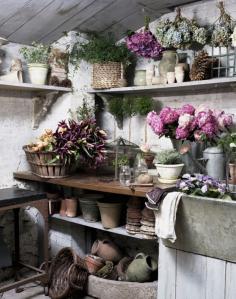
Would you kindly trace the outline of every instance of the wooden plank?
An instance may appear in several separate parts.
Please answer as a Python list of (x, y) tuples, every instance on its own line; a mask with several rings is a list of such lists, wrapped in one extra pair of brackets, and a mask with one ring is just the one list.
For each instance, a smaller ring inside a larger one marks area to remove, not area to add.
[(204, 91), (210, 93), (214, 93), (218, 90), (223, 90), (227, 92), (231, 92), (236, 86), (236, 78), (235, 77), (231, 78), (221, 78), (213, 79), (198, 81), (192, 81), (180, 83), (168, 84), (164, 84), (148, 86), (135, 86), (127, 87), (115, 88), (100, 90), (92, 90), (94, 89), (87, 90), (88, 93), (113, 94), (152, 94), (156, 95), (175, 94), (180, 94), (184, 92), (189, 92), (192, 94)]
[(207, 267), (206, 288), (206, 299), (223, 299), (225, 294), (225, 278), (226, 266), (226, 262), (221, 260), (215, 259), (208, 257), (207, 259), (207, 263), (206, 267)]
[(73, 30), (75, 29), (84, 22), (93, 17), (99, 12), (110, 6), (116, 0), (96, 0), (91, 3), (91, 4), (81, 11), (77, 13), (70, 18), (68, 18), (68, 19), (53, 30), (47, 30), (47, 33), (42, 36), (40, 40), (43, 42), (50, 42), (56, 40), (62, 36), (62, 32), (67, 31)]
[(1, 3), (0, 16), (0, 35), (2, 34), (1, 29), (1, 28), (5, 23), (10, 18), (15, 15), (20, 8), (31, 1), (32, 0), (23, 0), (19, 1), (13, 0), (1, 0), (0, 5)]
[(177, 263), (176, 286), (176, 299), (205, 299), (206, 289), (206, 261), (207, 257), (202, 256), (184, 252), (177, 250)]
[[(227, 262), (226, 265), (226, 272), (225, 289), (225, 299), (235, 299), (236, 297), (236, 285), (235, 281), (236, 275), (236, 264), (234, 263)], [(227, 244), (226, 245), (227, 247)]]
[[(67, 217), (63, 217), (58, 214), (55, 214), (51, 216), (53, 219), (57, 219), (59, 220), (68, 222), (84, 226), (100, 230), (107, 231), (107, 232), (116, 234), (123, 235), (129, 237), (143, 240), (147, 240), (147, 239), (143, 238), (141, 234), (136, 234), (134, 235), (128, 234), (125, 228), (125, 226), (118, 227), (110, 229), (106, 229), (103, 227), (101, 222), (88, 222), (83, 219), (83, 217), (79, 216), (73, 218)], [(148, 240), (149, 241), (157, 241), (157, 239), (155, 240)]]
[[(62, 0), (54, 0), (48, 5), (42, 9), (32, 18), (27, 22), (21, 26), (11, 34), (9, 38), (17, 42), (24, 43), (28, 43), (34, 41), (38, 41), (42, 39), (45, 34), (54, 30), (59, 26), (69, 19), (69, 20), (75, 15), (82, 12), (87, 7), (95, 0), (73, 0), (69, 6), (66, 0), (60, 1)], [(61, 35), (64, 30), (62, 30), (60, 34)], [(37, 2), (40, 4), (42, 2)]]
[(158, 272), (158, 299), (175, 299), (176, 297), (176, 271), (177, 251), (174, 249), (170, 249), (166, 247), (160, 241), (159, 245)]
[(36, 15), (42, 10), (46, 9), (54, 0), (40, 0), (40, 2), (37, 0), (30, 0), (20, 7), (17, 12), (5, 21), (1, 26), (1, 34), (2, 34), (8, 38), (11, 39), (10, 37), (15, 31), (20, 29), (24, 24), (28, 22)]

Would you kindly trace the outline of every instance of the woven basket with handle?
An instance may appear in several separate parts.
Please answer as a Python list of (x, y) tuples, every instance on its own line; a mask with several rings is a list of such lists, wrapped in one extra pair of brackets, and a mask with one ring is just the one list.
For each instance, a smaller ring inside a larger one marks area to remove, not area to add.
[(122, 63), (118, 62), (108, 62), (106, 63), (95, 63), (93, 64), (92, 87), (95, 89), (102, 89), (119, 87), (121, 79), (123, 79), (124, 75), (124, 73)]
[(30, 151), (30, 150), (27, 145), (22, 148), (25, 152), (27, 160), (29, 163), (31, 167), (31, 169), (34, 174), (39, 176), (43, 178), (60, 178), (67, 177), (72, 171), (72, 163), (64, 163), (58, 160), (55, 161), (56, 154), (53, 152), (43, 152), (45, 151), (34, 152)]

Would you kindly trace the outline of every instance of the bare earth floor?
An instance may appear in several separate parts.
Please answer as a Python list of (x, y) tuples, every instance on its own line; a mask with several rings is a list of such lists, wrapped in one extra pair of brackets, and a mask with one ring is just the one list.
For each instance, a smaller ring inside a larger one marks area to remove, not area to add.
[[(45, 296), (43, 292), (43, 288), (34, 284), (30, 284), (24, 287), (24, 291), (20, 293), (16, 293), (15, 290), (13, 290), (6, 292), (1, 296), (1, 293), (0, 295), (0, 299), (49, 299), (49, 297)], [(83, 297), (83, 299), (92, 299), (92, 297), (86, 296), (87, 297)]]

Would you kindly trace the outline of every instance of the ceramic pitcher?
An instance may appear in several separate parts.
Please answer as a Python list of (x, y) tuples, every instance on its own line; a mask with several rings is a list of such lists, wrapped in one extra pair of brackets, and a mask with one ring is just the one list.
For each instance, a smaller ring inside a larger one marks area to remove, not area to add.
[(143, 253), (139, 253), (131, 263), (128, 268), (126, 273), (127, 279), (128, 281), (135, 282), (147, 282), (151, 280), (151, 277), (153, 273), (157, 270), (157, 262), (150, 256)]
[(173, 50), (167, 50), (163, 52), (163, 56), (162, 59), (159, 64), (159, 72), (161, 77), (166, 78), (167, 72), (173, 72), (175, 71), (175, 67), (178, 62), (178, 54)]

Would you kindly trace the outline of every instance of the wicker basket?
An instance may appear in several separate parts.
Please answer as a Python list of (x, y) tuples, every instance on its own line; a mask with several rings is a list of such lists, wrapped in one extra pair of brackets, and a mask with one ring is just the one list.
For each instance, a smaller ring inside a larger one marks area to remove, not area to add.
[(72, 171), (72, 163), (65, 164), (59, 161), (52, 162), (55, 158), (56, 154), (53, 152), (31, 152), (26, 145), (22, 148), (25, 152), (27, 160), (29, 163), (31, 167), (31, 169), (34, 174), (39, 176), (43, 178), (60, 178), (67, 177)]
[(120, 82), (124, 75), (123, 72), (123, 68), (122, 63), (116, 62), (108, 62), (106, 63), (95, 63), (93, 64), (93, 68), (92, 87), (95, 89), (102, 89), (118, 87), (120, 86)]

